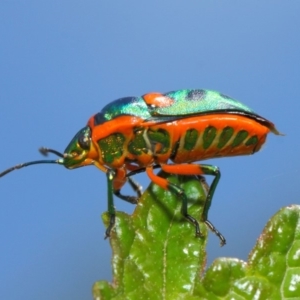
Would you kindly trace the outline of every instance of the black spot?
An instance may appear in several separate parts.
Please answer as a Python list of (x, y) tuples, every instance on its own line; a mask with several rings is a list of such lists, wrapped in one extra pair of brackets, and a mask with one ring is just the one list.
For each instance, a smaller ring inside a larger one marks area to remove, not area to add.
[(103, 113), (101, 112), (97, 114), (94, 117), (94, 126), (95, 126), (105, 123), (107, 121)]
[(189, 91), (187, 95), (186, 100), (194, 101), (198, 101), (203, 99), (205, 97), (206, 93), (206, 91), (202, 89), (197, 89), (199, 90), (193, 90)]

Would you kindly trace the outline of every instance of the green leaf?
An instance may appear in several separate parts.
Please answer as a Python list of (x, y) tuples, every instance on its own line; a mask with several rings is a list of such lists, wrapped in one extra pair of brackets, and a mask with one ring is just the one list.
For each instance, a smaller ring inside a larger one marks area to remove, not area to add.
[[(112, 264), (113, 268), (113, 283), (102, 281), (96, 282), (93, 289), (94, 299), (134, 299), (252, 299), (300, 299), (300, 206), (291, 206), (280, 210), (267, 224), (251, 253), (247, 262), (232, 258), (218, 258), (205, 272), (206, 264), (206, 255), (205, 248), (207, 240), (207, 227), (200, 222), (202, 238), (195, 238), (195, 228), (180, 214), (181, 202), (173, 194), (160, 188), (156, 184), (151, 184), (140, 200), (132, 216), (121, 212), (117, 212), (116, 225), (111, 234), (110, 242), (113, 250)], [(175, 176), (167, 175), (170, 181), (181, 186), (185, 191), (189, 200), (189, 213), (199, 221), (206, 195), (206, 185), (196, 177), (190, 176)], [(104, 213), (103, 220), (108, 226), (109, 216)], [(162, 172), (160, 176), (167, 177)]]

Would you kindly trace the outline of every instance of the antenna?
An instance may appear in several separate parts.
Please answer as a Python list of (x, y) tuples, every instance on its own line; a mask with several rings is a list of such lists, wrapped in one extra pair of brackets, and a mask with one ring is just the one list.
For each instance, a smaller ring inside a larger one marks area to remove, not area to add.
[[(0, 177), (2, 177), (15, 170), (32, 165), (37, 164), (63, 164), (63, 160), (61, 159), (57, 159), (59, 160), (40, 160), (23, 163), (19, 164), (7, 169), (4, 171), (0, 173)], [(58, 151), (43, 147), (38, 150), (44, 155), (47, 156), (47, 153), (52, 153), (62, 158), (64, 158), (64, 155), (59, 152)]]
[(47, 153), (52, 153), (62, 158), (66, 157), (65, 156), (65, 155), (55, 150), (48, 148), (44, 147), (40, 147), (42, 148), (39, 148), (39, 152), (43, 155), (46, 156), (49, 154)]

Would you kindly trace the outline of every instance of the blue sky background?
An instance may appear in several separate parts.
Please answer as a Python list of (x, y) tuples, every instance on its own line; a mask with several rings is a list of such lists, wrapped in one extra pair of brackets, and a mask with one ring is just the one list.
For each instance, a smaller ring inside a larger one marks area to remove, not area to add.
[[(221, 249), (215, 235), (209, 235), (208, 256), (209, 265), (216, 257), (225, 256), (246, 259), (265, 223), (280, 207), (299, 202), (299, 162), (300, 34), (300, 1), (177, 1), (32, 1), (0, 1), (0, 128), (1, 134), (0, 171), (21, 162), (41, 159), (37, 149), (42, 145), (63, 151), (75, 133), (86, 124), (88, 118), (111, 101), (124, 96), (138, 96), (151, 91), (165, 92), (185, 88), (204, 88), (217, 90), (241, 101), (263, 116), (273, 121), (285, 137), (270, 135), (262, 151), (253, 156), (212, 160), (211, 163), (220, 166), (222, 176), (208, 217), (224, 235), (228, 244)], [(104, 228), (100, 216), (106, 209), (105, 175), (92, 167), (69, 171), (57, 165), (40, 165), (14, 172), (0, 179), (0, 298), (8, 300), (25, 299), (91, 299), (91, 286), (97, 280), (104, 279), (111, 280), (110, 260), (111, 256), (109, 242), (103, 240)], [(132, 212), (132, 206), (116, 199), (117, 209)], [(138, 179), (145, 188), (150, 181), (144, 175)]]

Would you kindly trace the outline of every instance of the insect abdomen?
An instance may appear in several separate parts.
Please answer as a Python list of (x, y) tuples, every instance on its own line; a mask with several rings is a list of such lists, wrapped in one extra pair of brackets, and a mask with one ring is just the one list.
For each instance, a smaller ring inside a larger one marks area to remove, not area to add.
[[(176, 163), (185, 163), (212, 158), (252, 154), (258, 151), (266, 140), (266, 136), (270, 129), (252, 119), (243, 116), (226, 114), (217, 114), (198, 117), (191, 117), (164, 124), (159, 124), (151, 127), (151, 130), (164, 130), (170, 134), (170, 144), (171, 148), (168, 152), (169, 158)], [(164, 162), (165, 158), (161, 160), (158, 154), (157, 162)]]
[(125, 160), (134, 161), (141, 166), (147, 166), (153, 162), (158, 163), (165, 163), (169, 160), (179, 164), (199, 161), (211, 158), (252, 154), (258, 151), (265, 142), (267, 133), (271, 130), (269, 128), (253, 119), (244, 116), (229, 114), (215, 114), (213, 115), (204, 115), (180, 119), (175, 121), (168, 122), (149, 125), (145, 123), (138, 129), (131, 128), (129, 136), (128, 129), (119, 128), (118, 132), (98, 141), (101, 150), (103, 162), (111, 167), (119, 167), (124, 164)]

